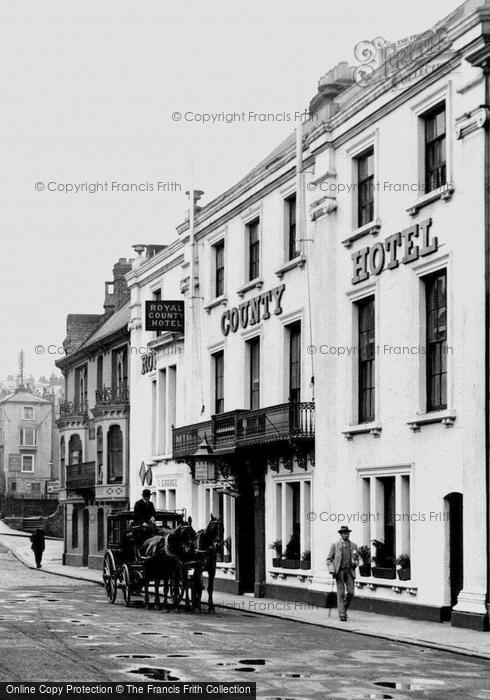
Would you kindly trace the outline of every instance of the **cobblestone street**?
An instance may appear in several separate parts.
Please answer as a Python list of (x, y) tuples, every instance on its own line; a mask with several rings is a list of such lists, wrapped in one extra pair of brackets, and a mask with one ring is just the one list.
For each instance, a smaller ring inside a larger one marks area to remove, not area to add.
[(27, 569), (3, 548), (0, 554), (0, 680), (5, 681), (49, 680), (63, 681), (198, 680), (221, 681), (253, 680), (257, 682), (257, 696), (264, 698), (343, 698), (350, 700), (365, 698), (490, 698), (488, 686), (489, 662), (409, 645), (399, 644), (334, 630), (232, 610), (219, 609), (215, 616), (146, 610), (139, 605), (126, 609), (119, 600), (114, 606), (108, 603), (101, 587)]

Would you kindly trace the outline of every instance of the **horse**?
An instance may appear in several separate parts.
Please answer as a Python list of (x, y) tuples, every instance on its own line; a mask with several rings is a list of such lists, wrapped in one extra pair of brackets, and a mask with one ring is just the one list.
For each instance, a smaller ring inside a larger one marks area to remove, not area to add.
[(168, 611), (168, 595), (169, 587), (174, 587), (171, 591), (175, 608), (178, 609), (178, 603), (177, 599), (181, 583), (188, 599), (187, 573), (181, 563), (192, 558), (194, 543), (196, 534), (191, 525), (191, 518), (188, 522), (180, 525), (172, 531), (164, 530), (160, 534), (154, 535), (143, 542), (140, 549), (142, 568), (142, 581), (144, 588), (144, 605), (146, 609), (150, 607), (148, 590), (150, 581), (154, 581), (155, 590), (154, 607), (158, 609), (162, 608), (160, 601), (160, 581), (164, 582), (163, 594), (164, 598), (164, 606)]
[(221, 518), (215, 518), (211, 513), (211, 518), (206, 528), (198, 531), (195, 536), (194, 547), (194, 571), (192, 579), (192, 605), (193, 609), (197, 608), (201, 613), (201, 599), (203, 587), (202, 575), (206, 571), (208, 575), (208, 613), (215, 613), (213, 598), (214, 581), (216, 570), (216, 564), (218, 551), (223, 542), (224, 527)]

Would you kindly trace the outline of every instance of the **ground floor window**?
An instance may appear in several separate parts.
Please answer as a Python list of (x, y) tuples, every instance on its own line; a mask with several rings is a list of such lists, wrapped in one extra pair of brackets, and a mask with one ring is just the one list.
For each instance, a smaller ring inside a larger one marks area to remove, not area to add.
[(157, 508), (166, 511), (176, 511), (176, 489), (168, 489), (159, 489), (157, 497)]
[[(376, 576), (394, 578), (396, 569), (401, 567), (406, 570), (410, 571), (410, 475), (405, 473), (376, 473), (378, 474), (363, 475), (361, 480), (363, 522), (362, 529), (362, 551), (365, 551), (364, 563), (373, 567), (372, 573)], [(370, 547), (370, 551), (364, 550), (364, 547)], [(371, 561), (367, 561), (371, 555)]]
[(212, 516), (222, 518), (224, 529), (222, 550), (220, 553), (221, 563), (232, 563), (235, 559), (235, 534), (234, 530), (235, 514), (235, 505), (234, 498), (225, 493), (220, 492), (222, 487), (207, 487), (205, 490), (205, 507), (206, 525)]
[(97, 511), (97, 545), (98, 551), (105, 550), (105, 544), (104, 521), (104, 509), (100, 507)]
[(74, 508), (72, 511), (72, 518), (71, 522), (72, 530), (72, 549), (78, 549), (78, 509)]
[(311, 511), (311, 481), (308, 479), (294, 480), (275, 481), (276, 517), (275, 527), (276, 539), (269, 545), (273, 552), (273, 564), (288, 568), (308, 568), (311, 561), (311, 534), (310, 523), (305, 515)]

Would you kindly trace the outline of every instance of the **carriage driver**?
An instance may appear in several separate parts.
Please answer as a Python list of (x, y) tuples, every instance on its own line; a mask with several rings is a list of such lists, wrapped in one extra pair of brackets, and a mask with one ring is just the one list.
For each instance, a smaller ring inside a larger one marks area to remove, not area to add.
[(155, 509), (154, 504), (150, 501), (151, 491), (148, 489), (144, 489), (142, 493), (143, 498), (137, 501), (134, 506), (134, 517), (133, 526), (144, 525), (154, 525), (155, 521)]

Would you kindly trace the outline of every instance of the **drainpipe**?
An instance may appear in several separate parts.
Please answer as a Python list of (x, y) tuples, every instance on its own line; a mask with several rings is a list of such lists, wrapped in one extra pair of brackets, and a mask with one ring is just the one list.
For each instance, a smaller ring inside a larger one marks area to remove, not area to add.
[(195, 371), (194, 360), (196, 361), (198, 378), (201, 391), (201, 415), (204, 410), (204, 405), (201, 376), (200, 359), (200, 349), (198, 345), (200, 341), (200, 337), (198, 337), (196, 323), (196, 307), (195, 300), (198, 298), (196, 294), (198, 281), (197, 278), (197, 264), (195, 234), (195, 215), (196, 205), (198, 201), (203, 194), (202, 190), (195, 190), (193, 186), (187, 193), (190, 201), (189, 212), (189, 234), (190, 256), (190, 280), (189, 285), (190, 307), (190, 322), (189, 335), (186, 341), (190, 347), (191, 371), (193, 378), (193, 383), (198, 381), (194, 375)]
[(303, 256), (305, 252), (305, 246), (303, 226), (304, 195), (303, 174), (303, 124), (301, 120), (296, 128), (296, 239), (300, 244), (300, 252)]
[[(484, 189), (485, 196), (484, 209), (484, 233), (485, 241), (484, 245), (485, 267), (485, 315), (484, 319), (485, 325), (485, 463), (486, 495), (486, 531), (487, 553), (487, 590), (486, 594), (487, 624), (490, 617), (490, 408), (489, 404), (490, 396), (490, 126), (487, 120), (484, 129)], [(485, 88), (485, 105), (488, 110), (490, 103), (490, 62), (487, 58), (482, 67), (484, 72)]]

